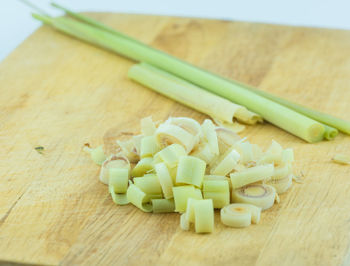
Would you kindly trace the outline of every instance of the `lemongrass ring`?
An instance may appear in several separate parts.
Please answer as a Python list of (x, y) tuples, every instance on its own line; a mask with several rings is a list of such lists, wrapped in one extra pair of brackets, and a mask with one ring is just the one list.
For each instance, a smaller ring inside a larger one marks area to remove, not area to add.
[(84, 147), (84, 151), (88, 152), (89, 153), (91, 158), (96, 164), (101, 165), (106, 159), (106, 155), (104, 154), (103, 147), (102, 145), (97, 147), (98, 148), (90, 148), (89, 144), (86, 144)]
[(130, 182), (129, 185), (127, 192), (127, 200), (134, 205), (140, 209), (145, 212), (151, 212), (152, 210), (152, 205), (148, 203), (143, 203), (146, 195), (142, 190)]
[(213, 203), (211, 199), (203, 199), (205, 200), (200, 200), (194, 203), (193, 208), (194, 208), (195, 222), (195, 232), (198, 233), (209, 233), (213, 232), (214, 224), (214, 212)]
[(156, 127), (153, 121), (151, 116), (147, 117), (146, 117), (142, 119), (141, 120), (141, 131), (144, 136), (153, 136), (156, 130)]
[(173, 182), (168, 169), (165, 163), (159, 163), (155, 165), (155, 170), (165, 198), (168, 199), (173, 198), (173, 192), (172, 188), (173, 186)]
[(222, 156), (223, 157), (217, 160), (219, 161), (215, 166), (211, 167), (210, 174), (215, 175), (221, 175), (225, 176), (226, 175), (232, 171), (240, 158), (240, 155), (236, 150), (232, 149), (232, 150)]
[(183, 184), (188, 184), (193, 185), (197, 187), (201, 187), (206, 167), (206, 163), (202, 160), (198, 158), (191, 156), (182, 156), (184, 157), (180, 157), (178, 166), (177, 168), (176, 183)]
[(248, 168), (241, 172), (237, 172), (230, 174), (231, 181), (233, 189), (245, 186), (246, 185), (260, 181), (270, 179), (270, 178), (273, 174), (274, 168), (272, 164), (268, 164), (270, 165), (262, 165), (249, 168)]
[(99, 178), (100, 181), (105, 184), (108, 185), (109, 181), (109, 169), (112, 168), (123, 168), (130, 169), (130, 163), (126, 156), (122, 156), (112, 155), (103, 162), (101, 168)]
[(210, 148), (210, 149), (214, 155), (219, 155), (219, 149), (218, 140), (215, 128), (215, 126), (210, 119), (205, 119), (201, 126), (204, 136), (206, 139)]
[(241, 188), (235, 189), (233, 189), (232, 194), (232, 198), (233, 202), (242, 203), (246, 203), (254, 205), (259, 207), (263, 210), (265, 210), (273, 206), (276, 195), (276, 191), (274, 187), (268, 185), (260, 184), (253, 184)]

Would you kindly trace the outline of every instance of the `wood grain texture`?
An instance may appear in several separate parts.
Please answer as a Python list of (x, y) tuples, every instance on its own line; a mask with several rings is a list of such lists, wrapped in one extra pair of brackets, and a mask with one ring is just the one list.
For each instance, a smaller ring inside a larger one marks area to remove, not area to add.
[[(143, 213), (132, 206), (115, 206), (109, 196), (106, 186), (98, 182), (98, 169), (82, 151), (83, 144), (89, 142), (94, 146), (104, 142), (111, 150), (111, 143), (125, 132), (138, 132), (140, 118), (151, 114), (155, 120), (162, 120), (170, 116), (189, 116), (203, 121), (205, 116), (126, 79), (127, 70), (133, 62), (63, 35), (47, 27), (42, 27), (17, 48), (0, 66), (0, 174), (0, 260), (27, 263), (74, 265), (340, 265), (350, 265), (350, 167), (334, 164), (330, 160), (335, 153), (349, 153), (350, 147), (349, 137), (341, 134), (334, 141), (315, 144), (308, 144), (269, 124), (250, 127), (242, 133), (252, 142), (267, 147), (272, 139), (295, 149), (295, 173), (304, 172), (305, 184), (295, 184), (289, 192), (281, 196), (281, 203), (263, 213), (261, 223), (243, 230), (227, 228), (219, 222), (219, 214), (215, 216), (215, 232), (209, 236), (180, 231), (178, 214), (155, 215)], [(255, 86), (343, 118), (349, 118), (350, 80), (350, 31), (278, 26), (238, 22), (121, 14), (90, 14), (94, 17), (143, 41), (211, 71)], [(33, 149), (39, 145), (46, 147), (43, 155)]]

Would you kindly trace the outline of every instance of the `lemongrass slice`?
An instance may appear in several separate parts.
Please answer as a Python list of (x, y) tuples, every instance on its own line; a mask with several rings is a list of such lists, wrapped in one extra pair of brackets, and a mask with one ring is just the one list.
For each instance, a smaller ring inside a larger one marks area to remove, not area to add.
[(152, 205), (148, 203), (144, 203), (144, 198), (146, 197), (146, 193), (144, 192), (138, 187), (130, 182), (129, 181), (129, 186), (127, 192), (127, 200), (134, 205), (140, 209), (145, 212), (151, 212), (152, 210)]
[[(185, 117), (169, 117), (171, 118), (167, 119), (165, 123), (169, 123), (180, 127), (182, 128), (194, 136), (197, 142), (198, 142), (202, 135), (202, 129), (199, 123), (195, 120), (191, 118)], [(196, 142), (195, 144), (193, 145), (197, 144)]]
[(221, 209), (220, 214), (221, 222), (227, 226), (239, 228), (247, 227), (250, 226), (252, 218), (252, 214), (250, 210), (246, 208), (241, 207), (241, 206), (237, 207), (232, 204)]
[(90, 148), (89, 144), (86, 144), (84, 147), (84, 151), (88, 152), (89, 153), (91, 158), (96, 164), (101, 165), (106, 159), (106, 155), (104, 154), (103, 147), (102, 145), (95, 148)]
[(240, 133), (241, 132), (246, 128), (245, 125), (243, 125), (237, 122), (229, 122), (229, 123), (216, 118), (213, 118), (214, 122), (219, 126), (227, 129), (232, 131), (236, 133)]
[(162, 199), (163, 197), (163, 195), (161, 194), (147, 194), (146, 192), (146, 195), (143, 200), (143, 203), (149, 203), (154, 199)]
[(198, 158), (191, 156), (183, 156), (179, 158), (179, 163), (177, 168), (176, 183), (183, 184), (188, 184), (193, 185), (197, 187), (201, 187), (206, 167), (206, 163), (202, 160)]
[(112, 186), (114, 191), (117, 193), (126, 193), (128, 187), (129, 175), (129, 169), (127, 168), (109, 168), (109, 186)]
[(187, 202), (186, 213), (185, 211), (186, 220), (190, 223), (194, 223), (195, 219), (194, 208), (194, 203), (195, 203), (200, 200), (202, 199), (200, 199), (188, 198)]
[(134, 148), (134, 153), (136, 153), (138, 157), (140, 157), (141, 151), (141, 140), (142, 140), (144, 136), (142, 135), (135, 135), (137, 136), (133, 136), (131, 140)]
[(232, 186), (233, 189), (242, 187), (248, 184), (254, 183), (262, 180), (266, 180), (270, 178), (273, 174), (274, 168), (272, 164), (268, 164), (270, 165), (264, 165), (248, 168), (241, 172), (235, 172), (231, 174), (230, 175)]
[(151, 116), (147, 117), (146, 117), (142, 119), (141, 120), (141, 131), (144, 136), (153, 136), (156, 130), (156, 127), (153, 121)]
[(190, 223), (187, 219), (186, 217), (186, 213), (182, 213), (184, 214), (181, 214), (180, 219), (180, 228), (183, 230), (188, 231), (190, 228)]
[(130, 162), (134, 163), (138, 161), (139, 160), (139, 156), (137, 152), (136, 148), (132, 139), (124, 141), (117, 140), (117, 143), (122, 150), (123, 154), (127, 157)]
[(153, 174), (148, 174), (141, 177), (136, 177), (133, 179), (134, 185), (135, 185), (141, 189), (141, 190), (147, 194), (160, 194), (162, 193), (162, 189), (158, 179), (157, 175)]
[(274, 167), (274, 172), (271, 178), (272, 179), (280, 179), (285, 177), (292, 173), (292, 169), (290, 164), (286, 164), (284, 165), (280, 165), (276, 167)]
[(204, 143), (200, 143), (197, 145), (195, 147), (190, 154), (190, 155), (198, 158), (204, 161), (208, 164), (213, 161), (216, 156), (213, 152), (208, 143), (206, 142), (202, 142)]
[(173, 168), (177, 166), (180, 157), (183, 156), (187, 155), (186, 151), (182, 145), (177, 144), (173, 144), (169, 146), (168, 146), (160, 151), (154, 156), (155, 160), (159, 160), (164, 162), (169, 168)]
[(166, 213), (173, 212), (175, 211), (175, 207), (174, 200), (172, 199), (152, 199), (153, 213)]
[(108, 185), (109, 181), (109, 169), (112, 168), (123, 168), (130, 169), (130, 164), (128, 159), (124, 156), (122, 156), (112, 155), (103, 162), (102, 165), (100, 172), (99, 179), (101, 182), (107, 185)]
[(146, 136), (141, 139), (140, 156), (141, 158), (150, 157), (151, 157), (159, 151), (159, 147), (154, 136)]
[(293, 176), (292, 174), (289, 174), (285, 176), (285, 177), (277, 179), (272, 178), (272, 179), (266, 182), (267, 185), (269, 185), (273, 186), (278, 194), (281, 194), (285, 192), (290, 188), (292, 184)]
[(109, 186), (109, 192), (111, 195), (113, 202), (118, 205), (125, 205), (129, 203), (129, 200), (127, 199), (127, 195), (126, 193), (118, 194), (115, 192), (114, 187), (111, 183)]
[(177, 187), (173, 187), (173, 191), (175, 206), (175, 211), (178, 212), (185, 212), (187, 207), (187, 200), (190, 198), (198, 199), (202, 199), (200, 192), (198, 193), (193, 186), (179, 186)]
[(213, 166), (211, 166), (210, 173), (210, 174), (215, 175), (222, 175), (224, 176), (231, 172), (234, 168), (240, 158), (240, 155), (236, 150), (232, 149), (233, 150), (228, 150), (225, 154), (221, 156)]
[(133, 169), (131, 173), (132, 176), (134, 177), (138, 177), (142, 176), (148, 172), (148, 171), (152, 170), (154, 166), (153, 162), (153, 158), (149, 157), (148, 157), (141, 159), (136, 165)]
[(212, 121), (208, 119), (205, 119), (201, 126), (202, 128), (203, 134), (208, 143), (210, 149), (214, 155), (219, 155), (219, 149), (218, 140), (215, 128), (216, 128)]
[(345, 154), (336, 154), (332, 159), (333, 162), (340, 164), (349, 165), (350, 163), (350, 156)]
[(223, 154), (236, 143), (241, 140), (241, 137), (240, 137), (233, 131), (223, 127), (216, 127), (215, 131), (216, 131), (218, 142), (219, 150), (220, 154)]
[(173, 186), (173, 182), (168, 169), (165, 163), (157, 163), (159, 164), (155, 164), (155, 170), (165, 198), (168, 199), (173, 198), (173, 189), (172, 191)]
[(157, 129), (155, 133), (156, 139), (159, 146), (162, 149), (172, 144), (178, 144), (182, 145), (185, 149), (187, 153), (189, 153), (195, 145), (196, 141), (195, 137), (190, 133), (184, 129), (179, 126), (167, 123), (162, 123)]
[(263, 152), (261, 148), (256, 144), (251, 144), (252, 150), (252, 160), (256, 162), (256, 161), (260, 160), (264, 153)]
[(282, 148), (280, 144), (273, 140), (272, 141), (272, 142), (268, 149), (264, 155), (259, 162), (259, 164), (272, 163), (277, 163), (277, 164), (281, 163), (282, 159), (283, 148)]
[(282, 150), (282, 163), (290, 163), (294, 162), (294, 153), (293, 149), (289, 148)]
[(241, 188), (235, 189), (232, 192), (232, 196), (233, 202), (238, 203), (246, 203), (254, 205), (259, 207), (263, 210), (265, 210), (273, 206), (275, 199), (276, 195), (276, 191), (274, 187), (268, 185), (260, 184), (252, 184)]
[[(259, 223), (261, 214), (261, 208), (250, 204), (240, 203), (235, 203), (229, 205), (222, 208), (220, 213), (222, 223), (228, 226), (237, 227), (244, 227), (248, 226), (252, 223), (256, 224)], [(248, 216), (247, 213), (251, 213)]]
[(210, 233), (213, 231), (214, 225), (214, 214), (213, 201), (210, 199), (204, 199), (196, 202), (193, 204), (195, 219), (195, 232), (198, 233)]
[(247, 142), (238, 142), (234, 147), (240, 155), (240, 163), (245, 164), (254, 160), (253, 151), (253, 146), (250, 142), (246, 141)]
[(206, 199), (212, 199), (214, 208), (221, 208), (229, 204), (230, 202), (230, 193), (229, 184), (228, 180), (222, 180), (218, 179), (220, 180), (207, 180), (203, 181), (203, 198)]
[(176, 182), (176, 178), (177, 170), (177, 165), (176, 167), (170, 168), (168, 168), (170, 176), (171, 176), (172, 181), (175, 186)]

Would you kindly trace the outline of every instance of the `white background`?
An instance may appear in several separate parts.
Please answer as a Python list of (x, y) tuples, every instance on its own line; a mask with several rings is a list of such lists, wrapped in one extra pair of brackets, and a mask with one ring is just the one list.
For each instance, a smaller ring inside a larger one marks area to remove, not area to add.
[[(295, 25), (350, 29), (350, 0), (201, 0), (174, 0), (170, 1), (164, 0), (57, 0), (58, 3), (78, 11), (101, 11), (135, 13), (156, 14), (184, 16), (205, 17), (212, 18), (261, 22)], [(30, 15), (31, 9), (25, 6), (18, 0), (0, 0), (0, 62), (29, 35), (41, 24), (33, 20)], [(48, 4), (49, 0), (30, 0), (44, 8), (53, 15), (60, 14), (60, 13), (50, 8)]]

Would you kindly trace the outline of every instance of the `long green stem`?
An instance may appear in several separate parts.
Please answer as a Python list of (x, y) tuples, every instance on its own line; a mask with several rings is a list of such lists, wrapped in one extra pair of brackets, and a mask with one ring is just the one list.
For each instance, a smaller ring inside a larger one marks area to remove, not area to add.
[(290, 109), (243, 88), (222, 78), (204, 70), (198, 68), (174, 57), (139, 44), (130, 40), (96, 28), (92, 26), (73, 20), (62, 17), (53, 19), (52, 25), (57, 29), (77, 38), (105, 48), (137, 61), (146, 62), (206, 89), (220, 96), (244, 106), (261, 116), (268, 121), (277, 126), (309, 142), (316, 142), (322, 140), (325, 129), (323, 125)]

